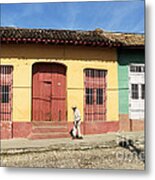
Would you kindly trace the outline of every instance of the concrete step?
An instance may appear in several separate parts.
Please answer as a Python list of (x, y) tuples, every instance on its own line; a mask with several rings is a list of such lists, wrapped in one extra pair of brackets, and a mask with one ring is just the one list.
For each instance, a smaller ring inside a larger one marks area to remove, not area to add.
[(32, 124), (32, 131), (28, 138), (31, 139), (44, 139), (61, 138), (68, 137), (70, 136), (68, 130), (67, 122), (61, 121), (63, 122), (59, 121), (61, 122), (55, 121), (56, 122), (52, 121), (33, 121)]
[(65, 121), (33, 121), (32, 124), (32, 126), (56, 126), (67, 125), (67, 122)]
[(65, 122), (51, 121), (33, 121), (32, 124), (32, 131), (28, 138), (31, 139), (47, 139), (58, 138), (69, 137), (69, 134), (67, 124), (65, 120)]
[(46, 139), (61, 138), (65, 138), (70, 137), (69, 133), (63, 132), (65, 133), (61, 132), (62, 133), (55, 132), (51, 132), (53, 133), (32, 133), (29, 138), (30, 139), (34, 140), (35, 139)]
[(67, 126), (40, 126), (36, 127), (32, 127), (32, 133), (41, 133), (56, 132), (67, 132), (68, 130)]

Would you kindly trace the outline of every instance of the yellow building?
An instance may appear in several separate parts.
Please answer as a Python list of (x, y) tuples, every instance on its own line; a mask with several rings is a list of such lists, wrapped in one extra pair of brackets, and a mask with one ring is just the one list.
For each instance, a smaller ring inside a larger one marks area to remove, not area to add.
[(82, 119), (81, 129), (83, 134), (96, 134), (115, 131), (119, 130), (118, 86), (117, 61), (117, 53), (116, 48), (119, 44), (103, 36), (97, 31), (86, 31), (48, 30), (5, 28), (0, 27), (1, 41), (1, 52), (0, 56), (1, 78), (1, 138), (15, 138), (22, 137), (34, 139), (47, 138), (68, 137), (73, 121), (73, 115), (72, 106), (76, 105), (80, 111)]

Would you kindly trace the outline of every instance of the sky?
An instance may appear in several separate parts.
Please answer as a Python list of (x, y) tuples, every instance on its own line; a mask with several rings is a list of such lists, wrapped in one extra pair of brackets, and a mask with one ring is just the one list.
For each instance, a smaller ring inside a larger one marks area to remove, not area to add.
[(95, 30), (96, 28), (100, 28), (108, 31), (117, 32), (140, 33), (144, 33), (144, 0), (129, 0), (127, 1), (107, 1), (85, 2), (60, 2), (38, 3), (17, 3), (1, 4), (1, 26), (7, 26), (25, 28), (33, 28), (56, 29), (81, 30)]

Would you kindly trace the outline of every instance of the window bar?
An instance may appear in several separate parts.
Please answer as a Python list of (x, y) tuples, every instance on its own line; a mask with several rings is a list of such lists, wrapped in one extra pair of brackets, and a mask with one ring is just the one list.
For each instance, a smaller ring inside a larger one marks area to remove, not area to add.
[[(6, 67), (4, 65), (4, 93), (3, 91), (4, 95), (4, 103), (6, 98), (6, 92), (5, 94), (6, 87), (5, 89), (6, 81)], [(4, 104), (4, 119), (6, 122), (6, 104), (5, 102)]]
[[(35, 113), (39, 115), (37, 115), (39, 121), (41, 117), (40, 116), (40, 109), (41, 111), (40, 107), (40, 103), (38, 103), (39, 100), (40, 102), (40, 99), (41, 87), (39, 83), (40, 88), (39, 86), (39, 97), (37, 101), (38, 104), (38, 108), (36, 109), (39, 109), (39, 113)], [(35, 78), (38, 78), (37, 83), (38, 83), (40, 77), (40, 73), (37, 74), (39, 75)], [(38, 72), (40, 70), (38, 67)], [(36, 85), (37, 85), (37, 84), (36, 83)], [(35, 103), (35, 105), (36, 105), (36, 104)]]
[[(8, 84), (9, 85), (8, 88), (7, 96), (9, 105), (9, 109), (8, 110), (10, 115), (10, 98), (9, 100), (10, 96), (9, 98), (10, 90), (10, 86), (11, 76), (10, 77)], [(9, 66), (8, 68), (8, 72), (10, 72), (10, 76), (11, 75), (10, 68)], [(9, 118), (10, 120), (10, 116), (9, 114)]]
[(85, 70), (85, 91), (84, 89), (85, 96), (84, 100), (85, 106), (85, 119), (87, 122), (87, 105), (86, 101), (87, 97), (86, 90), (86, 78), (87, 70)]
[(1, 103), (2, 99), (1, 90), (1, 65), (0, 68), (0, 123), (1, 121)]
[(86, 91), (86, 82), (87, 74), (87, 70), (85, 70), (85, 118), (87, 122), (87, 105), (86, 100), (87, 96)]
[[(42, 109), (42, 105), (43, 101), (42, 103), (43, 99), (42, 100), (43, 95), (42, 92), (43, 94), (43, 87), (42, 89), (43, 85), (43, 81), (41, 84), (40, 90), (41, 89), (40, 93), (40, 97), (41, 103), (39, 103), (40, 107), (40, 112), (39, 110), (40, 114), (40, 120), (42, 120), (42, 114), (43, 116)], [(41, 67), (40, 70), (41, 72)], [(42, 76), (42, 78), (43, 78), (43, 77)]]
[[(87, 121), (89, 121), (89, 112), (88, 105), (90, 105), (86, 103), (87, 115), (86, 113), (87, 117)], [(89, 70), (87, 70), (87, 75), (88, 75), (86, 79), (86, 88), (87, 86), (87, 85), (89, 77)], [(89, 98), (87, 90), (86, 93), (88, 97), (88, 102), (89, 100)]]
[(105, 119), (105, 105), (106, 107), (105, 98), (105, 69), (103, 72), (103, 79), (104, 77), (103, 82), (103, 122)]
[[(140, 109), (140, 107), (141, 101), (140, 103), (141, 99), (141, 87), (139, 83), (138, 85), (138, 91), (139, 95), (138, 100), (138, 109)], [(140, 120), (140, 114), (141, 112), (139, 110), (138, 117)]]
[[(7, 98), (8, 96), (9, 108), (9, 120), (10, 118), (10, 114), (11, 116), (10, 111), (11, 111), (10, 106), (11, 102), (10, 104), (10, 88), (11, 76), (10, 76), (9, 82), (8, 93)], [(10, 68), (9, 66), (8, 70), (9, 68), (10, 75), (11, 75)]]
[[(90, 105), (91, 105), (91, 118), (90, 119), (92, 122), (93, 118), (93, 88), (92, 89), (92, 92), (90, 97), (92, 101)], [(89, 87), (92, 82), (92, 87), (93, 87), (93, 82), (92, 79), (93, 81), (93, 77), (94, 73), (93, 75), (93, 70), (90, 69), (89, 71), (91, 76), (90, 75)], [(91, 82), (91, 83), (90, 84), (90, 82)], [(92, 96), (92, 97), (91, 98), (91, 96)]]
[(2, 108), (1, 110), (2, 102), (2, 66), (0, 66), (0, 89), (1, 87), (0, 94), (0, 99), (1, 97), (0, 102), (0, 120), (2, 120)]
[(95, 87), (96, 95), (96, 103), (95, 101), (96, 105), (96, 120), (98, 120), (98, 112), (99, 108), (98, 110), (99, 106), (98, 104), (99, 98), (98, 94), (99, 84), (99, 72), (100, 71), (96, 70), (96, 79), (97, 77), (96, 82), (96, 89)]
[(106, 108), (107, 98), (107, 78), (106, 80), (107, 73), (108, 72), (104, 71), (104, 83), (105, 81), (104, 88), (104, 95), (105, 101), (103, 98), (104, 102), (104, 121), (106, 120), (106, 116), (107, 114), (106, 112), (107, 108), (106, 110), (107, 106)]
[[(93, 103), (94, 102), (90, 103), (91, 111), (90, 109), (90, 113), (91, 117), (90, 115), (90, 121), (92, 121), (93, 113), (92, 115), (93, 110), (92, 107), (93, 109)], [(90, 88), (91, 86), (90, 87), (91, 83), (93, 83), (92, 81), (93, 77), (93, 73), (91, 69), (89, 70), (90, 74), (90, 78), (89, 81), (90, 79), (89, 84)], [(91, 95), (92, 94), (93, 93), (92, 91)], [(90, 95), (90, 100), (91, 98), (91, 97)], [(92, 85), (93, 85), (94, 84), (92, 84)]]
[[(87, 85), (87, 80), (89, 76), (88, 71), (89, 70), (86, 70), (85, 83), (86, 83), (85, 86), (86, 86), (85, 89), (86, 101), (85, 100), (86, 106), (86, 119), (88, 122), (88, 112), (87, 101), (86, 103), (87, 99), (87, 93), (86, 89)], [(89, 96), (88, 95), (88, 97), (89, 97)]]
[[(87, 119), (89, 122), (89, 107), (88, 109), (89, 105), (88, 107), (89, 104), (86, 103), (87, 112), (86, 116), (87, 114)], [(86, 89), (88, 85), (89, 75), (89, 71), (87, 69), (87, 75), (88, 75), (86, 79)], [(89, 96), (88, 91), (86, 91), (87, 99), (88, 97), (88, 103), (89, 101)]]
[(4, 69), (5, 67), (5, 77), (4, 75), (5, 79), (4, 92), (5, 101), (4, 105), (5, 103), (5, 121), (7, 121), (7, 112), (6, 114), (7, 111), (7, 107), (6, 100), (7, 96), (6, 98), (7, 91), (5, 90), (7, 90), (6, 86), (7, 82), (7, 69), (5, 65)]
[[(90, 104), (88, 103), (88, 107), (87, 105), (88, 111), (88, 121), (90, 121)], [(88, 87), (89, 89), (89, 85), (90, 77), (91, 73), (89, 69), (88, 71), (88, 79), (87, 84), (88, 82)], [(90, 101), (89, 90), (88, 91), (88, 102)]]
[[(2, 67), (2, 76), (3, 80), (2, 83), (4, 86), (5, 81), (5, 75), (4, 77), (5, 71), (5, 70), (3, 66)], [(5, 108), (4, 104), (3, 104), (2, 105), (2, 119), (4, 122), (4, 116), (5, 114), (4, 115), (5, 109)], [(3, 97), (1, 97), (4, 98), (4, 93), (4, 89), (2, 89), (2, 95)], [(3, 99), (2, 100), (2, 102), (3, 103)], [(2, 87), (3, 87), (3, 86), (2, 86)]]
[[(104, 74), (105, 70), (103, 72), (103, 86), (102, 84), (103, 89), (102, 102), (103, 100), (103, 109), (104, 107), (105, 107), (104, 98), (105, 93), (104, 95), (105, 82), (105, 78)], [(104, 112), (104, 108), (103, 110), (103, 114)], [(103, 118), (103, 120), (104, 120), (104, 119)]]
[(92, 101), (91, 103), (92, 98), (92, 96), (91, 98), (92, 93), (90, 89), (91, 87), (91, 83), (92, 77), (93, 75), (91, 70), (89, 70), (90, 74), (88, 83), (89, 85), (88, 86), (89, 88), (89, 92), (88, 90), (89, 94), (90, 101), (89, 105), (90, 107), (89, 110), (89, 115), (90, 113), (89, 117), (90, 115), (89, 119), (91, 122), (92, 118)]
[[(99, 88), (102, 88), (103, 85), (102, 85), (101, 80), (104, 80), (101, 78), (102, 76), (101, 76), (102, 71), (99, 71)], [(100, 115), (100, 98), (102, 97), (99, 91), (99, 111), (98, 111), (98, 114), (99, 114), (98, 116), (99, 116), (99, 120), (101, 120), (102, 119), (102, 114)], [(101, 104), (101, 108), (103, 105)], [(100, 91), (100, 90), (99, 90)], [(100, 96), (101, 96), (101, 97)], [(102, 110), (103, 111), (103, 110)], [(101, 117), (100, 116), (101, 116)]]
[(103, 113), (102, 122), (104, 119), (104, 104), (105, 106), (104, 99), (104, 70), (102, 73), (103, 80), (102, 78), (102, 115)]
[(93, 79), (92, 77), (93, 85), (93, 98), (92, 111), (92, 123), (94, 121), (95, 117), (95, 112), (94, 114), (95, 110), (94, 112), (95, 104), (95, 83), (96, 71), (94, 70), (92, 70), (93, 74)]
[[(3, 84), (4, 83), (3, 85), (5, 86), (6, 77), (5, 76), (5, 67), (3, 67), (4, 71), (4, 72), (3, 76), (4, 80)], [(4, 119), (2, 120), (5, 120), (5, 102), (4, 105), (4, 112), (3, 117)], [(5, 87), (3, 90), (4, 98), (5, 100)]]
[[(87, 121), (89, 121), (89, 111), (87, 103), (86, 104), (86, 113)], [(89, 77), (89, 70), (86, 70), (87, 74), (86, 81), (86, 88), (87, 86), (87, 85)], [(86, 97), (87, 96), (88, 96), (88, 100), (89, 100), (89, 96), (87, 95), (88, 94), (86, 90)]]
[[(6, 92), (5, 94), (6, 87), (5, 89), (6, 81), (6, 67), (4, 65), (4, 103), (6, 98)], [(5, 102), (4, 104), (4, 119), (6, 122), (6, 104)]]
[[(4, 69), (3, 66), (1, 68), (2, 68), (2, 79), (3, 81), (2, 82), (4, 84)], [(4, 114), (3, 114), (3, 111), (4, 111), (4, 105), (2, 104), (2, 113), (1, 114), (2, 115), (2, 120), (4, 120)], [(1, 89), (2, 95), (3, 96), (3, 89)], [(2, 88), (2, 86), (1, 87)], [(3, 98), (3, 97), (2, 97)], [(3, 99), (2, 99), (3, 100)]]
[(87, 113), (86, 100), (87, 97), (86, 92), (86, 80), (87, 74), (87, 70), (85, 70), (85, 91), (84, 89), (85, 96), (84, 100), (85, 106), (85, 119), (87, 122)]
[[(87, 121), (89, 121), (89, 104), (87, 105), (86, 103), (87, 111)], [(90, 73), (89, 75), (89, 70), (87, 70), (88, 77), (86, 79), (86, 85), (89, 81), (89, 79)], [(89, 91), (85, 93), (88, 93), (88, 96), (87, 94), (88, 98), (88, 102), (89, 100)]]
[(87, 113), (86, 102), (87, 95), (86, 97), (86, 73), (87, 71), (85, 69), (84, 74), (84, 87), (85, 85), (84, 90), (84, 120), (87, 120), (87, 115), (86, 117)]
[(0, 67), (0, 123), (1, 121), (1, 107), (2, 97), (1, 90), (2, 92), (1, 88), (2, 90), (1, 86), (2, 88), (1, 83), (1, 75), (2, 71), (1, 70), (1, 65)]
[[(8, 107), (7, 100), (7, 92), (8, 88), (7, 90), (7, 85), (8, 81), (7, 83), (8, 78), (7, 71), (7, 67), (5, 67), (6, 76), (4, 77), (6, 77), (5, 88), (5, 109), (6, 107), (5, 112), (7, 112), (7, 108)], [(5, 120), (7, 121), (7, 113), (6, 114)]]
[(92, 69), (92, 75), (93, 73), (92, 78), (93, 87), (92, 90), (93, 88), (92, 93), (92, 123), (94, 121), (95, 115), (94, 111), (95, 103), (95, 96), (94, 98), (95, 94), (95, 81), (94, 80), (96, 76), (96, 71)]
[(9, 97), (10, 111), (10, 122), (12, 118), (12, 93), (11, 89), (12, 85), (12, 75), (11, 66), (10, 69), (10, 80), (9, 93)]

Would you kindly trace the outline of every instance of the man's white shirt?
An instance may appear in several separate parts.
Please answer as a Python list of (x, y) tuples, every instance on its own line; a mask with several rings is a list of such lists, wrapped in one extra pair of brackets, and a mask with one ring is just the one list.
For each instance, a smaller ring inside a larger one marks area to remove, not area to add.
[(74, 114), (74, 121), (78, 121), (82, 119), (81, 118), (80, 111), (77, 109), (75, 109)]

